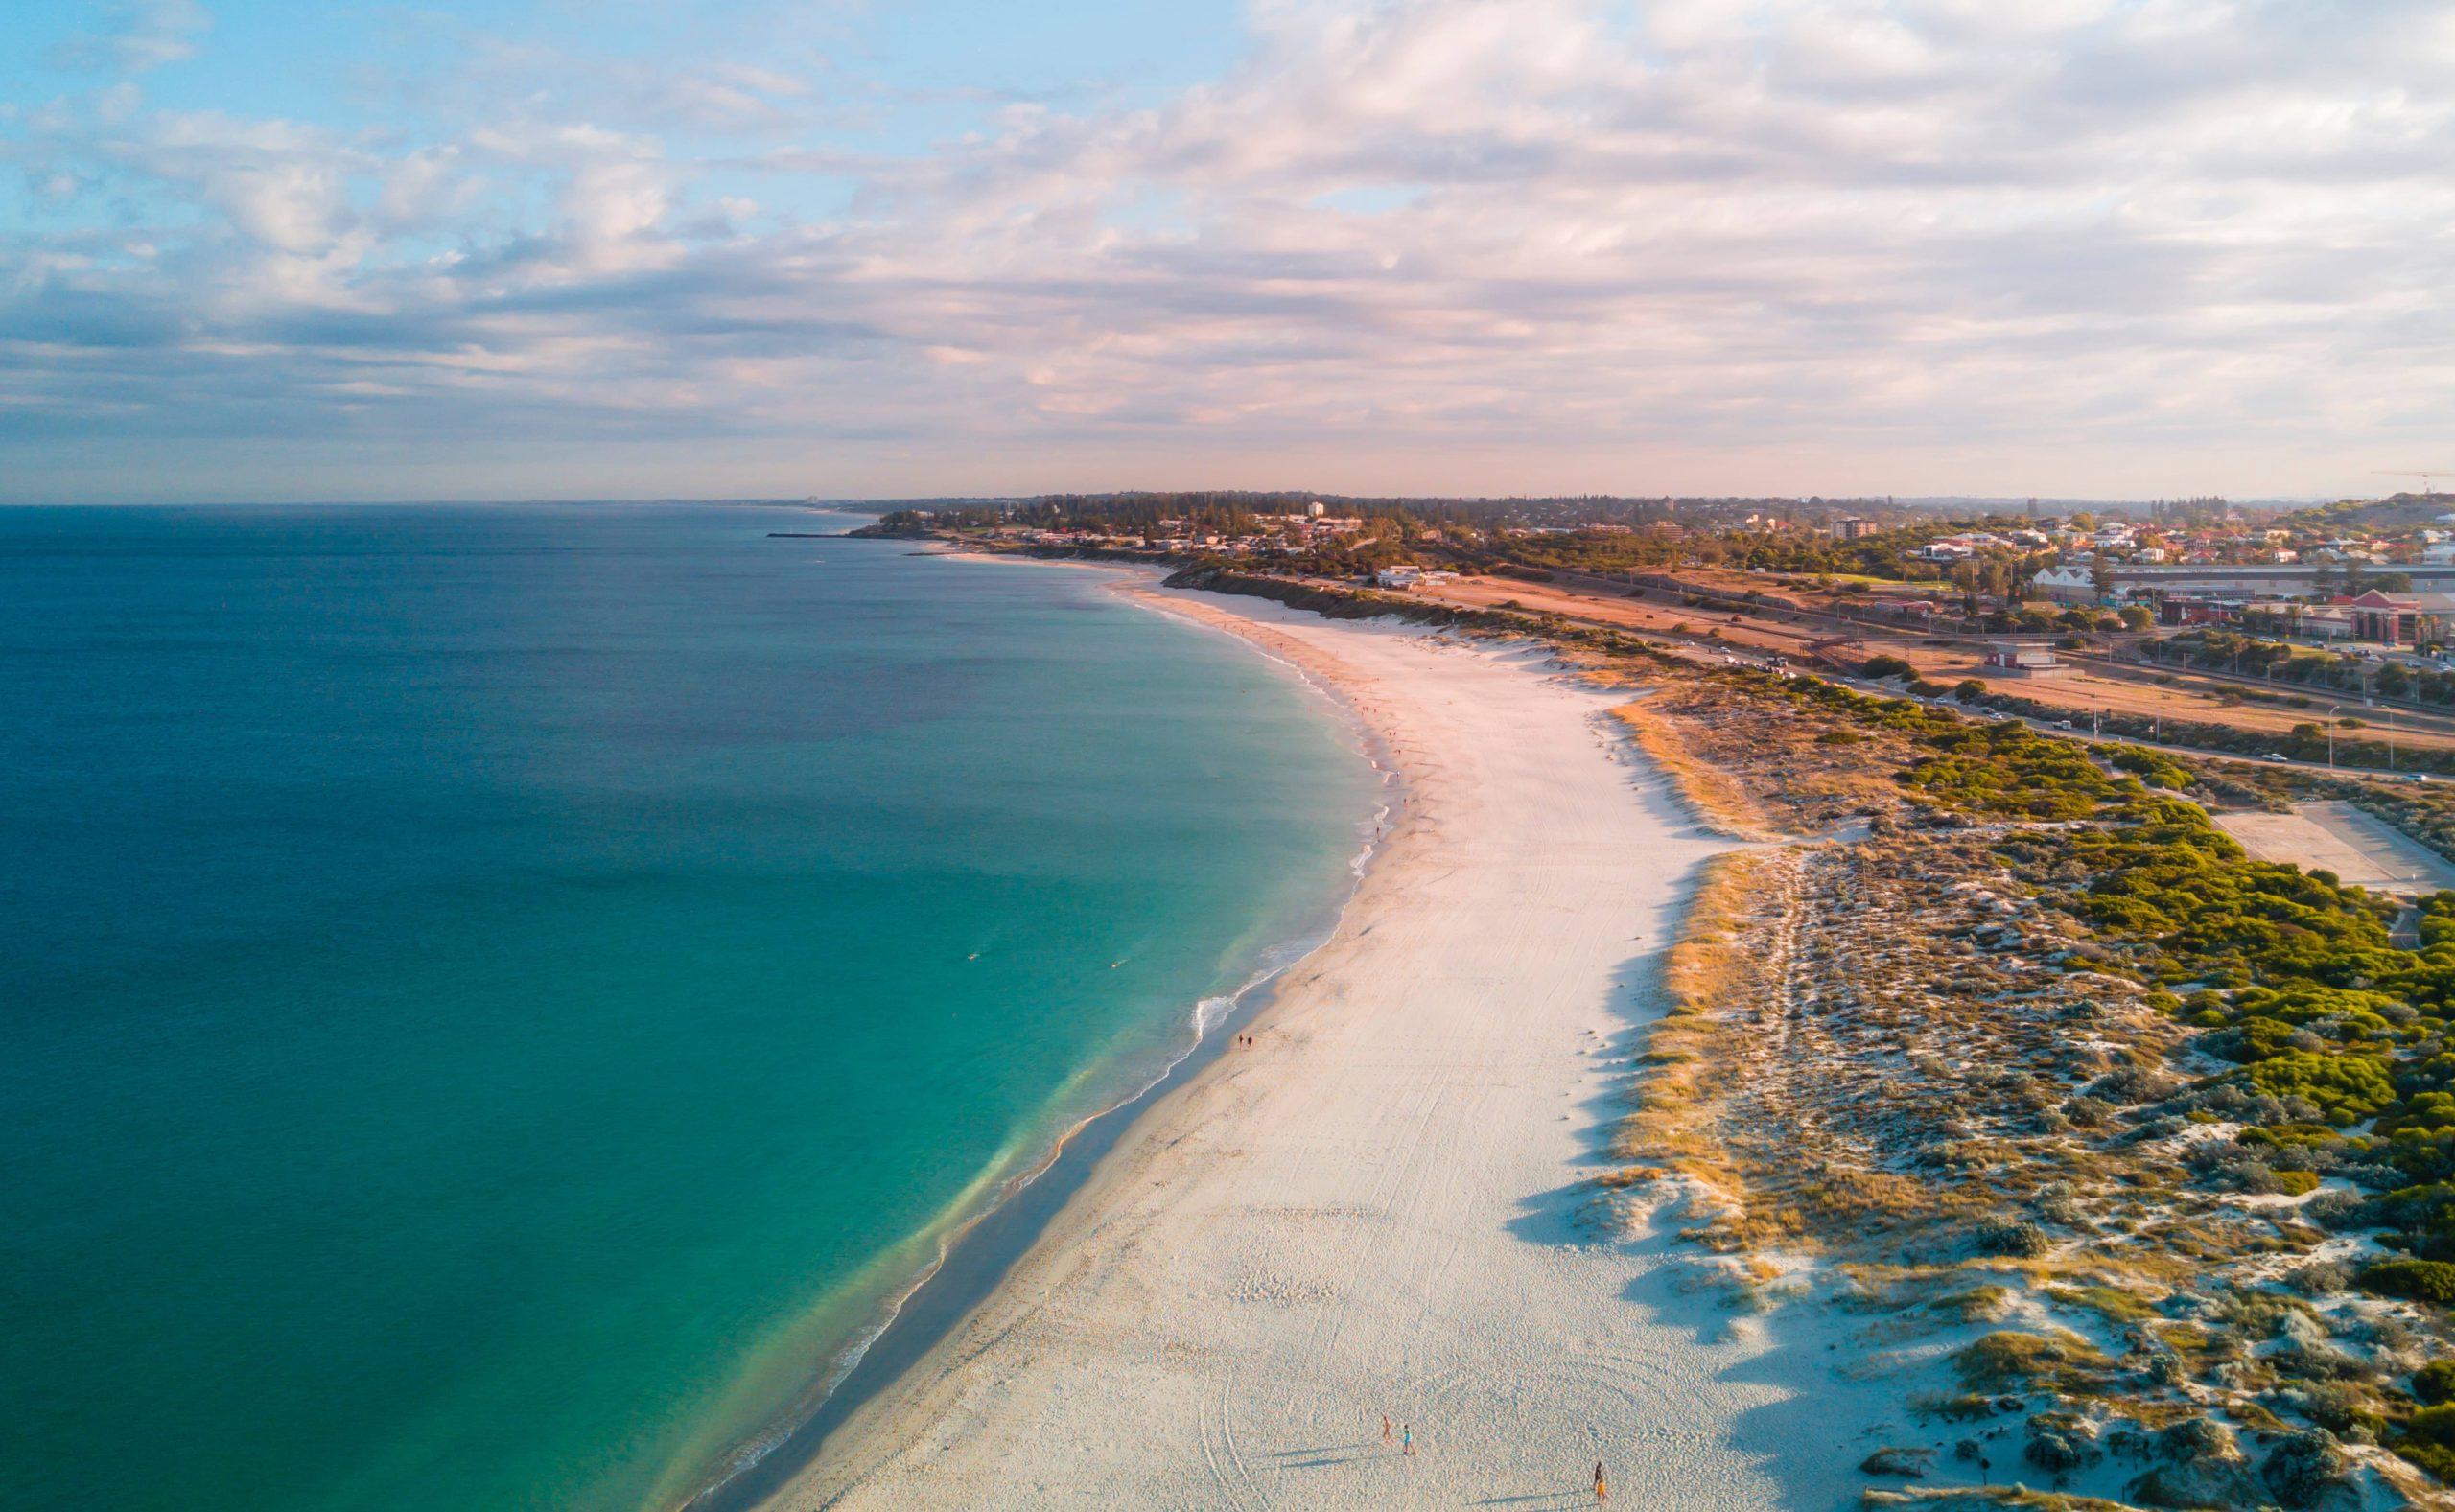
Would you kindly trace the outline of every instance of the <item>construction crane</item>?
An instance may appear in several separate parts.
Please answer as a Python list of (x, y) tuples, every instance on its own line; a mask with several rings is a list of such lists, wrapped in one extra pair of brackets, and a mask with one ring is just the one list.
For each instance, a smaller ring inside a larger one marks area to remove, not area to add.
[(2436, 492), (2429, 482), (2432, 477), (2442, 476), (2455, 476), (2455, 466), (2423, 471), (2412, 470), (2376, 470), (2373, 476), (2389, 476), (2410, 477), (2420, 477), (2423, 480), (2425, 497), (2435, 497)]

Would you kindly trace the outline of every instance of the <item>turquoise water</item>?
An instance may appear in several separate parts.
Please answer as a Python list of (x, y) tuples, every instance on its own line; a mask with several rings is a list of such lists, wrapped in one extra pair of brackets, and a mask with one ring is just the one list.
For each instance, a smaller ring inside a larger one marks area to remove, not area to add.
[(0, 511), (0, 1451), (11, 1505), (45, 1509), (625, 1509), (675, 1500), (758, 1426), (785, 1411), (931, 1254), (948, 1220), (1182, 1050), (1196, 1001), (1229, 991), (1334, 906), (1378, 789), (1322, 702), (1228, 640), (1117, 601), (1090, 572), (917, 558), (896, 544), (766, 539), (851, 522), (757, 506)]

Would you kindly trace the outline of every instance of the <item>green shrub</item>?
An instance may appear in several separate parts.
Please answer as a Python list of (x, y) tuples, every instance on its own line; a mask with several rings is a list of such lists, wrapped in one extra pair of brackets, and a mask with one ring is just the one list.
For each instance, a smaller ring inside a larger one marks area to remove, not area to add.
[(2395, 1453), (2443, 1481), (2455, 1482), (2455, 1451), (2405, 1437), (2399, 1437), (2393, 1446)]
[(2301, 1097), (2317, 1105), (2328, 1122), (2343, 1127), (2376, 1114), (2397, 1100), (2388, 1065), (2382, 1058), (2370, 1055), (2286, 1050), (2233, 1073), (2232, 1078), (2278, 1098)]
[(2441, 1304), (2455, 1302), (2455, 1264), (2424, 1260), (2402, 1259), (2376, 1263), (2365, 1268), (2356, 1280), (2363, 1289), (2375, 1294)]
[(2176, 790), (2189, 786), (2194, 779), (2188, 769), (2163, 754), (2129, 745), (2115, 747), (2109, 756), (2109, 762), (2119, 769), (2138, 775), (2149, 786)]
[(2455, 1399), (2455, 1359), (2441, 1359), (2430, 1361), (2412, 1377), (2412, 1394), (2426, 1405), (2436, 1407)]
[(1861, 666), (1861, 674), (1870, 678), (1881, 679), (1912, 674), (1914, 669), (1910, 663), (1899, 657), (1888, 655), (1879, 655), (1869, 659)]
[(2455, 1449), (2455, 1406), (2440, 1405), (2425, 1407), (2414, 1413), (2405, 1425), (2405, 1433), (2413, 1440), (2441, 1449)]

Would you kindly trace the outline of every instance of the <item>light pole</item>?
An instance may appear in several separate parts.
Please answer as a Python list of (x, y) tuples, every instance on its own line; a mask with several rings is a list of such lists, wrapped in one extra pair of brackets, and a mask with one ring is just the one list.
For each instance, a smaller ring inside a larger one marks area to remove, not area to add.
[(2328, 764), (2331, 773), (2335, 768), (2335, 753), (2334, 746), (2335, 717), (2345, 705), (2330, 706), (2326, 714), (2326, 729), (2327, 739)]

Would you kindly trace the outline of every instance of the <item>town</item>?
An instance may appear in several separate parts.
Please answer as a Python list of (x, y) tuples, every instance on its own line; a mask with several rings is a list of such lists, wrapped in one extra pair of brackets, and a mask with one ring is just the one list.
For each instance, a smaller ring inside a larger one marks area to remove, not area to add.
[(1723, 569), (1795, 579), (1852, 596), (1859, 615), (1890, 620), (2016, 620), (2034, 605), (2066, 613), (2006, 628), (2093, 627), (2096, 618), (2068, 611), (2142, 607), (2163, 627), (2236, 624), (2310, 641), (2373, 641), (2409, 648), (2442, 647), (2455, 611), (2455, 497), (2423, 494), (2290, 510), (2243, 508), (2216, 499), (2150, 505), (2143, 519), (2110, 510), (1951, 517), (1865, 500), (1301, 500), (1249, 495), (1071, 496), (888, 512), (882, 530), (941, 530), (1005, 547), (1281, 566), (1312, 575), (1370, 577), (1381, 588), (1411, 588), (1466, 573), (1565, 570), (1596, 574)]
[(2033, 502), (1980, 514), (1864, 500), (1338, 500), (1284, 495), (1179, 493), (955, 501), (890, 510), (869, 533), (942, 537), (974, 549), (1147, 562), (1184, 571), (1247, 572), (1323, 588), (1355, 588), (1465, 612), (1496, 612), (1636, 633), (1689, 655), (1817, 670), (2065, 729), (2280, 762), (2455, 774), (2455, 498), (2421, 493), (2301, 508), (2242, 506), (2217, 499), (2048, 511)]

